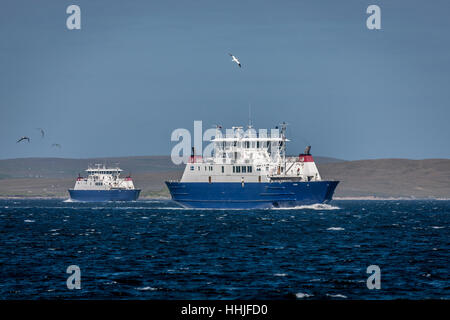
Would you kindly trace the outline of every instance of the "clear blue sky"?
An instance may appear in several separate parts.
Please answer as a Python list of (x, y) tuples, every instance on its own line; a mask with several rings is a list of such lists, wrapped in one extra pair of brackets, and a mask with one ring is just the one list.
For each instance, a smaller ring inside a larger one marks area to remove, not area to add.
[[(388, 158), (450, 158), (450, 124), (450, 2), (442, 0), (430, 1), (393, 0), (307, 1), (211, 1), (160, 1), (2, 0), (0, 16), (0, 158), (31, 157), (95, 157), (169, 154), (174, 144), (169, 140), (172, 130), (179, 128), (193, 129), (193, 120), (202, 120), (206, 128), (220, 123), (225, 127), (247, 124), (249, 103), (255, 127), (271, 128), (284, 120), (289, 123), (288, 134), (293, 142), (287, 147), (290, 154), (297, 154), (308, 143), (312, 145), (313, 154), (347, 159)], [(366, 28), (366, 7), (377, 3), (382, 9), (382, 30), (372, 32)], [(66, 29), (66, 7), (71, 4), (80, 5), (82, 13), (82, 30), (70, 31)], [(227, 52), (235, 53), (244, 65), (241, 69), (231, 62)], [(32, 137), (31, 143), (15, 144), (16, 139), (24, 135)], [(47, 134), (45, 140), (39, 137), (38, 127), (44, 128)], [(61, 143), (62, 149), (51, 148), (50, 143)]]

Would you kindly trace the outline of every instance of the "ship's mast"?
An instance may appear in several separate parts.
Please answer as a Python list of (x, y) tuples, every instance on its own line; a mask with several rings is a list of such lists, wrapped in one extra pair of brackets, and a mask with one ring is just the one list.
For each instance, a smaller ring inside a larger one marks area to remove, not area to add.
[(282, 160), (284, 163), (284, 173), (286, 176), (286, 129), (287, 123), (283, 122), (281, 125), (281, 129), (282, 145), (281, 152), (282, 150)]

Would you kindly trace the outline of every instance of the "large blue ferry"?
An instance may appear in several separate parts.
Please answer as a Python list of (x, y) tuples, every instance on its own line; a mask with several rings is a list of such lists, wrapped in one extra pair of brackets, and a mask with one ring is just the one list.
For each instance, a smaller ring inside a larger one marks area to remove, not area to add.
[(90, 167), (86, 170), (88, 175), (87, 177), (78, 177), (74, 188), (68, 190), (71, 200), (91, 202), (114, 201), (130, 201), (137, 200), (139, 196), (140, 190), (135, 188), (131, 177), (120, 178), (120, 173), (123, 171), (119, 168), (107, 168), (103, 165), (98, 164), (93, 167)]
[(221, 127), (217, 127), (215, 137), (211, 141), (213, 149), (210, 157), (197, 156), (193, 149), (180, 181), (170, 181), (166, 182), (173, 200), (185, 207), (194, 208), (233, 208), (240, 209), (263, 208), (279, 208), (322, 203), (330, 201), (339, 182), (322, 180), (311, 154), (309, 145), (299, 157), (286, 157), (286, 127), (283, 123), (281, 131), (277, 128), (268, 133), (264, 130), (255, 131), (251, 126), (244, 132), (243, 127), (234, 127), (226, 131), (226, 136), (222, 134)]

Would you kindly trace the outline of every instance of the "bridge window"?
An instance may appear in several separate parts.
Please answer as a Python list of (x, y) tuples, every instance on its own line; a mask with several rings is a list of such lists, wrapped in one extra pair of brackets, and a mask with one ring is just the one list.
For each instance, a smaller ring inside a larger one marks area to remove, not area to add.
[(242, 166), (242, 173), (246, 173), (246, 166)]
[(233, 173), (235, 173), (235, 166), (233, 166)]
[(240, 173), (240, 166), (236, 166), (236, 173)]
[(222, 173), (224, 173), (224, 166), (222, 166)]
[(252, 166), (248, 166), (247, 168), (247, 172), (250, 173), (252, 173)]
[(190, 169), (192, 172), (194, 170), (194, 166), (191, 166)]

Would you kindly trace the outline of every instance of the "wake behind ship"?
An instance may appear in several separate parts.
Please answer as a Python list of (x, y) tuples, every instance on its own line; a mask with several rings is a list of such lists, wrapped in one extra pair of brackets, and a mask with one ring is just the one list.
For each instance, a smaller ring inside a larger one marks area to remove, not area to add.
[(234, 127), (223, 136), (220, 127), (217, 128), (215, 138), (211, 140), (214, 145), (213, 156), (205, 159), (200, 156), (196, 156), (194, 149), (179, 182), (171, 181), (166, 183), (171, 194), (173, 200), (185, 207), (196, 208), (277, 208), (322, 203), (330, 201), (339, 181), (326, 181), (322, 180), (310, 151), (310, 145), (306, 148), (305, 152), (297, 157), (286, 157), (286, 144), (289, 140), (285, 136), (286, 128), (283, 123), (280, 135), (277, 130), (269, 135), (261, 135), (250, 127), (245, 134), (242, 127)]
[(140, 190), (135, 188), (131, 177), (120, 178), (120, 173), (123, 171), (119, 168), (107, 168), (103, 165), (98, 164), (93, 167), (89, 167), (86, 171), (88, 175), (86, 178), (82, 177), (78, 177), (74, 188), (68, 190), (72, 200), (93, 202), (102, 201), (130, 201), (137, 200), (139, 196)]

